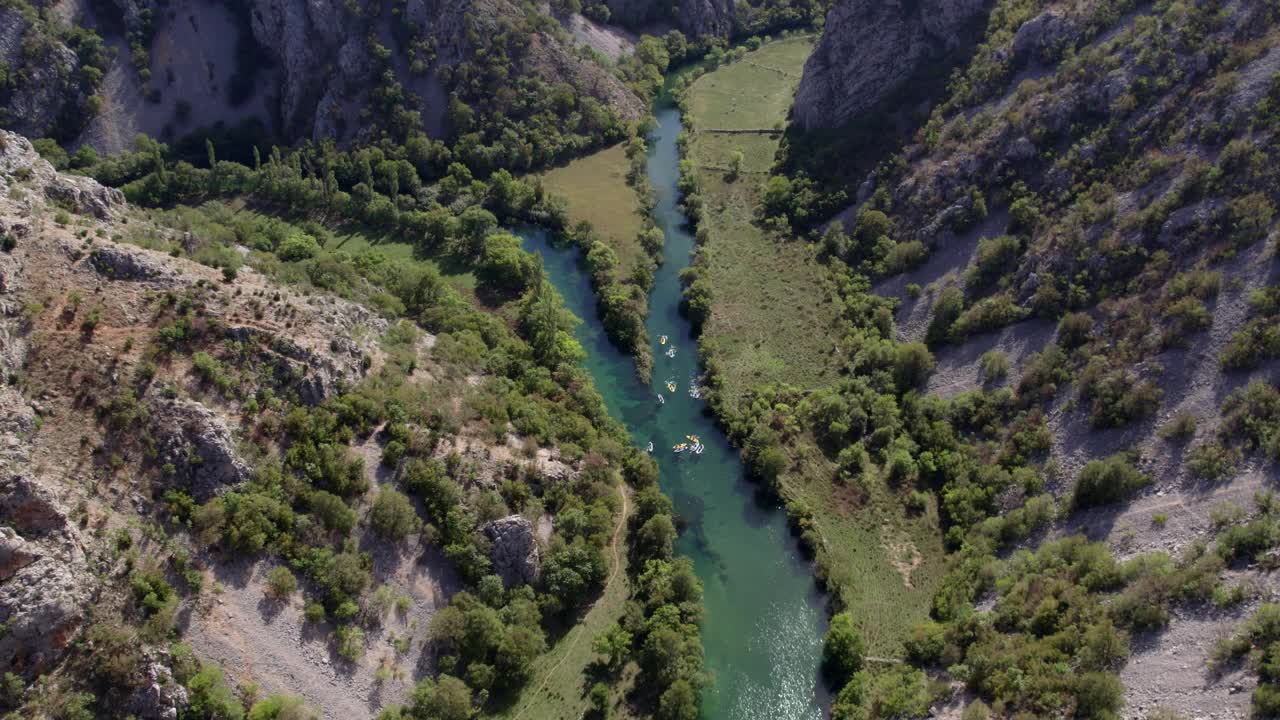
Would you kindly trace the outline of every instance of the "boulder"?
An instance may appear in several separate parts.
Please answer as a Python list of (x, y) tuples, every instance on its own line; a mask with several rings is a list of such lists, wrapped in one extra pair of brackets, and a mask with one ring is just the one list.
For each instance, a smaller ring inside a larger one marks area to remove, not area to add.
[(89, 572), (78, 536), (49, 490), (36, 481), (23, 476), (9, 476), (0, 486), (0, 623), (7, 629), (0, 637), (0, 672), (15, 672), (33, 676), (47, 670), (55, 664), (82, 624), (85, 610), (94, 595), (94, 576)]
[(59, 173), (36, 152), (29, 140), (15, 133), (0, 130), (0, 176), (22, 173), (29, 176), (31, 185), (41, 189), (46, 198), (60, 204), (67, 205), (76, 212), (104, 219), (111, 217), (111, 213), (124, 205), (124, 197), (120, 190), (105, 187), (90, 178)]
[(159, 463), (172, 467), (174, 477), (198, 501), (203, 502), (249, 479), (252, 471), (236, 451), (232, 435), (223, 420), (203, 405), (193, 401), (177, 399), (160, 399), (152, 403), (150, 416), (153, 436), (156, 441)]
[(1063, 51), (1079, 37), (1080, 31), (1076, 24), (1059, 10), (1047, 10), (1024, 23), (1017, 31), (1013, 41), (1013, 54), (1015, 62), (1024, 63), (1033, 59), (1043, 63), (1050, 63), (1060, 57)]
[(107, 277), (116, 280), (142, 281), (158, 279), (168, 274), (160, 261), (144, 253), (120, 246), (109, 246), (96, 248), (90, 255), (90, 262), (97, 271)]
[(170, 669), (166, 663), (169, 654), (162, 652), (149, 653), (144, 669), (145, 682), (132, 693), (126, 703), (127, 712), (140, 720), (176, 720), (189, 705), (189, 695), (187, 689), (174, 681)]
[(509, 588), (522, 583), (534, 583), (539, 576), (541, 569), (541, 560), (533, 525), (530, 521), (519, 515), (514, 515), (492, 521), (483, 526), (482, 531), (492, 542), (491, 557), (495, 571), (502, 580), (505, 587)]

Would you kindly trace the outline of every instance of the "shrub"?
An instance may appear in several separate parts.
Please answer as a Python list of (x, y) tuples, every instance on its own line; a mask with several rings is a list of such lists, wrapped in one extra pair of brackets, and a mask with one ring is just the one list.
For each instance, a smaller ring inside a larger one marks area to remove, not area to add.
[(1198, 417), (1190, 411), (1182, 411), (1158, 430), (1158, 435), (1162, 438), (1167, 440), (1188, 438), (1194, 435), (1198, 421)]
[(1029, 311), (1015, 303), (1008, 294), (1001, 294), (981, 299), (959, 315), (949, 330), (953, 340), (960, 340), (969, 336), (1001, 328), (1023, 319), (1028, 315)]
[(966, 288), (972, 291), (980, 290), (991, 285), (1005, 273), (1015, 267), (1021, 244), (1017, 237), (1007, 235), (981, 240), (976, 251), (974, 265), (968, 272), (966, 280)]
[(980, 372), (984, 381), (989, 382), (999, 381), (1006, 377), (1010, 369), (1010, 362), (1006, 354), (998, 350), (992, 350), (983, 354), (979, 359), (978, 364)]
[(1081, 509), (1113, 503), (1126, 499), (1151, 482), (1151, 478), (1137, 470), (1132, 463), (1131, 455), (1123, 453), (1100, 460), (1094, 460), (1085, 465), (1078, 478), (1073, 495), (1074, 508)]
[(824, 640), (822, 665), (829, 684), (833, 687), (844, 687), (863, 666), (865, 648), (861, 634), (854, 625), (852, 618), (847, 611), (834, 615)]
[(383, 487), (378, 492), (369, 510), (369, 523), (380, 536), (398, 541), (419, 528), (417, 513), (407, 496), (393, 488)]
[(908, 271), (919, 265), (927, 257), (927, 251), (923, 243), (918, 240), (912, 240), (895, 244), (885, 259), (885, 265), (886, 273), (892, 275)]
[(952, 286), (943, 289), (935, 303), (931, 320), (926, 333), (926, 342), (931, 348), (949, 341), (952, 326), (962, 313), (964, 304), (963, 292), (957, 287)]
[(282, 241), (276, 251), (276, 255), (282, 260), (288, 262), (294, 262), (312, 258), (319, 254), (321, 249), (317, 240), (311, 235), (299, 231), (291, 234)]
[(899, 390), (904, 391), (918, 387), (925, 381), (934, 367), (935, 361), (925, 344), (917, 342), (899, 344), (895, 349), (894, 376)]
[(1186, 461), (1189, 469), (1195, 477), (1208, 480), (1221, 480), (1232, 474), (1235, 470), (1239, 457), (1239, 452), (1216, 441), (1209, 441), (1194, 446), (1188, 451)]
[(272, 597), (279, 600), (285, 599), (292, 595), (298, 589), (298, 582), (293, 573), (286, 566), (277, 566), (270, 571), (267, 578), (267, 593)]
[(1079, 347), (1087, 342), (1092, 331), (1093, 319), (1086, 313), (1068, 313), (1059, 321), (1058, 330), (1058, 343), (1068, 349)]
[(336, 645), (336, 649), (339, 655), (350, 662), (355, 662), (361, 659), (365, 652), (365, 635), (362, 629), (354, 626), (341, 626), (335, 630), (334, 636)]

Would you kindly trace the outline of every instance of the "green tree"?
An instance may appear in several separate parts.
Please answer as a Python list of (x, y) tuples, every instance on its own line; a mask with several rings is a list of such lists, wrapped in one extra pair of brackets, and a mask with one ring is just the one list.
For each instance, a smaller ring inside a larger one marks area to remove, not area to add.
[(408, 711), (409, 716), (415, 720), (469, 720), (472, 710), (471, 689), (458, 678), (442, 673), (437, 680), (426, 678), (416, 686), (411, 696)]
[(632, 635), (615, 623), (595, 637), (593, 641), (593, 650), (598, 654), (606, 656), (609, 668), (616, 673), (629, 656), (631, 649)]
[(371, 527), (382, 537), (392, 540), (400, 540), (419, 529), (420, 523), (415, 509), (407, 496), (390, 487), (385, 486), (380, 489), (371, 506), (369, 519)]
[(865, 649), (862, 637), (848, 612), (842, 612), (834, 616), (824, 640), (823, 653), (823, 668), (830, 686), (834, 688), (840, 688), (847, 684), (862, 667)]
[(692, 684), (683, 678), (675, 680), (662, 694), (659, 701), (659, 710), (658, 717), (662, 720), (698, 720), (698, 695)]

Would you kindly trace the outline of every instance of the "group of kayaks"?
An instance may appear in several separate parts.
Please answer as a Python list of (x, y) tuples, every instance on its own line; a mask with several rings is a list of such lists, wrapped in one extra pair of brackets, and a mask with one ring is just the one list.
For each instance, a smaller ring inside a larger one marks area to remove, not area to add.
[(686, 438), (689, 442), (679, 443), (672, 448), (677, 454), (687, 452), (697, 455), (701, 455), (705, 448), (697, 435), (687, 435)]
[[(673, 445), (672, 450), (678, 454), (689, 453), (695, 455), (701, 455), (705, 449), (705, 445), (701, 443), (700, 438), (696, 435), (685, 435), (686, 441)], [(674, 378), (668, 378), (664, 382), (667, 392), (672, 393), (677, 391), (678, 385)], [(695, 383), (691, 383), (689, 391), (691, 397), (696, 399), (700, 398), (700, 390)], [(663, 353), (669, 358), (674, 358), (677, 351), (673, 344)], [(667, 346), (669, 339), (667, 335), (660, 335), (658, 339), (661, 346)], [(666, 400), (662, 393), (657, 393), (657, 400), (659, 404), (665, 404)], [(647, 447), (647, 452), (654, 453), (654, 445), (651, 441)]]

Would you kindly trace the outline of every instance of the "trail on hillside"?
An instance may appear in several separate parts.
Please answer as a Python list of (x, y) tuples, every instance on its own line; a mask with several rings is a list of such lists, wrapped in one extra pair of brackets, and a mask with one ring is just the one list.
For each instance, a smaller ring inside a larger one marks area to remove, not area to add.
[[(596, 605), (602, 601), (617, 578), (622, 565), (622, 558), (619, 546), (622, 532), (629, 515), (629, 497), (624, 484), (620, 484), (617, 489), (622, 500), (622, 510), (610, 542), (610, 547), (613, 558), (613, 569), (599, 596), (584, 616), (584, 621), (577, 624), (573, 630), (574, 636), (570, 641), (561, 659), (546, 672), (541, 682), (528, 697), (535, 697), (544, 690), (552, 677), (572, 654), (578, 642), (581, 638), (585, 624), (585, 616), (595, 609)], [(530, 705), (526, 704), (511, 719), (519, 720)]]

